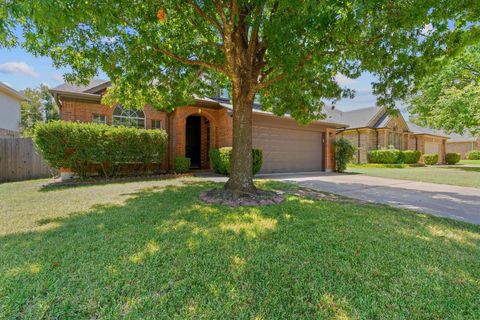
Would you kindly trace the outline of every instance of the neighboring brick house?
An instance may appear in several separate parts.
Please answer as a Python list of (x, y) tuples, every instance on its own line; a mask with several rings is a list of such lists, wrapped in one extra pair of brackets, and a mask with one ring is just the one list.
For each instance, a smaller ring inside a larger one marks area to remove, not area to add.
[(348, 127), (344, 128), (338, 130), (337, 135), (345, 138), (349, 140), (357, 147), (356, 160), (359, 164), (368, 162), (368, 152), (371, 150), (388, 148), (392, 146), (401, 150), (420, 150), (422, 154), (431, 153), (439, 154), (439, 163), (445, 163), (446, 143), (447, 137), (442, 132), (438, 132), (430, 129), (420, 127), (414, 124), (406, 122), (401, 114), (395, 115), (390, 115), (384, 107), (369, 107), (346, 112), (334, 109), (327, 109), (327, 120), (348, 124)]
[[(175, 156), (186, 156), (191, 158), (192, 168), (210, 168), (208, 153), (210, 149), (232, 145), (232, 106), (226, 98), (207, 98), (195, 99), (195, 104), (178, 107), (172, 112), (168, 113), (146, 105), (142, 110), (123, 109), (120, 105), (111, 107), (101, 104), (102, 95), (110, 85), (109, 81), (93, 80), (86, 86), (79, 86), (64, 84), (50, 90), (60, 107), (60, 118), (67, 121), (94, 122), (112, 124), (122, 124), (149, 129), (161, 128), (167, 131), (169, 138), (168, 156), (166, 160), (166, 167), (172, 168)], [(263, 149), (264, 163), (261, 172), (280, 172), (334, 170), (333, 148), (332, 143), (335, 138), (337, 129), (346, 126), (332, 121), (316, 121), (307, 126), (298, 125), (290, 116), (278, 117), (271, 113), (259, 110), (257, 105), (254, 109), (252, 128), (254, 147)]]
[(462, 159), (466, 159), (466, 155), (469, 151), (476, 150), (480, 150), (480, 137), (474, 137), (469, 134), (460, 135), (456, 134), (450, 134), (450, 139), (447, 140), (446, 148), (448, 153), (460, 153)]

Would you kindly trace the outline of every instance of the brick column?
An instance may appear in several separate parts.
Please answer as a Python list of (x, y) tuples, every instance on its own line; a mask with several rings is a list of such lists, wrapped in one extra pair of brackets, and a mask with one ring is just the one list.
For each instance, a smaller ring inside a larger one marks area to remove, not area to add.
[(335, 171), (335, 165), (334, 148), (333, 143), (336, 139), (336, 129), (332, 128), (326, 128), (325, 147), (326, 152), (325, 159), (325, 170), (326, 172), (330, 172)]

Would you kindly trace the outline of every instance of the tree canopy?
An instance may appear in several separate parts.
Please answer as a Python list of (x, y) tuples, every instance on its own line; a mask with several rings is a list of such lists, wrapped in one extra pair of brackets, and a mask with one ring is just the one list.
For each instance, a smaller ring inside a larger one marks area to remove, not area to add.
[(338, 73), (356, 79), (364, 70), (373, 73), (379, 79), (373, 86), (379, 104), (393, 107), (397, 99), (403, 99), (424, 75), (431, 73), (441, 62), (441, 57), (454, 55), (465, 46), (479, 39), (480, 2), (472, 0), (445, 1), (431, 0), (365, 0), (361, 1), (311, 0), (161, 0), (133, 1), (127, 0), (77, 1), (59, 0), (19, 0), (7, 2), (6, 17), (0, 26), (3, 42), (9, 46), (15, 42), (13, 28), (20, 24), (24, 38), (22, 46), (35, 54), (51, 56), (56, 66), (69, 66), (73, 72), (66, 75), (66, 80), (85, 81), (94, 76), (100, 68), (108, 75), (114, 85), (105, 98), (105, 102), (120, 102), (127, 106), (140, 108), (146, 103), (165, 110), (191, 102), (194, 95), (212, 96), (217, 86), (230, 86), (233, 105), (233, 137), (232, 174), (227, 186), (252, 192), (252, 164), (251, 110), (255, 96), (259, 96), (262, 108), (278, 115), (288, 113), (301, 122), (322, 118), (324, 102), (352, 95), (352, 91), (339, 85), (334, 78)]
[(48, 90), (48, 86), (42, 84), (37, 88), (27, 88), (21, 91), (24, 96), (28, 98), (28, 101), (23, 101), (21, 104), (21, 113), (20, 128), (23, 135), (29, 136), (33, 134), (33, 129), (38, 122), (47, 122), (51, 120), (59, 119), (59, 110), (52, 96)]
[(409, 106), (408, 110), (412, 115), (416, 122), (420, 124), (461, 134), (467, 131), (474, 135), (480, 134), (480, 45), (467, 48), (465, 52), (455, 57), (443, 68), (439, 71), (426, 77), (418, 86), (418, 93), (413, 96), (408, 100)]

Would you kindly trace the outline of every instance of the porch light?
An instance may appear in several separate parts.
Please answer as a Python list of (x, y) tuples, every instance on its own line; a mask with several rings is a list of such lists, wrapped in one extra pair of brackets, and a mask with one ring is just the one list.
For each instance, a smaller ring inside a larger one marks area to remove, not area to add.
[(202, 110), (200, 107), (198, 110), (199, 115), (200, 113), (201, 115)]

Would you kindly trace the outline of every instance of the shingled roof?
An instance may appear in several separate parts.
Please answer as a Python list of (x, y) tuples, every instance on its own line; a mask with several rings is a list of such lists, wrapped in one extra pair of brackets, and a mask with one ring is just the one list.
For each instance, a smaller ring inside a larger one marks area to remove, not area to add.
[[(61, 97), (65, 97), (98, 101), (100, 101), (103, 90), (111, 85), (111, 82), (107, 80), (93, 79), (86, 85), (78, 85), (67, 83), (62, 84), (49, 90), (54, 96), (60, 106), (62, 105), (58, 101)], [(210, 98), (194, 96), (195, 102), (200, 105), (206, 105), (210, 107), (215, 107), (224, 108), (232, 111), (233, 107), (229, 99), (225, 99), (220, 97), (214, 97)], [(326, 119), (318, 120), (318, 122), (331, 125), (337, 128), (347, 127), (346, 123), (336, 121), (327, 117)], [(261, 110), (260, 104), (254, 102), (253, 109), (255, 113), (273, 114), (270, 112)], [(284, 117), (291, 117), (288, 114)]]
[(443, 131), (429, 128), (422, 127), (410, 122), (406, 122), (410, 130), (411, 131), (416, 134), (422, 135), (428, 135), (449, 138), (449, 136), (444, 132)]

